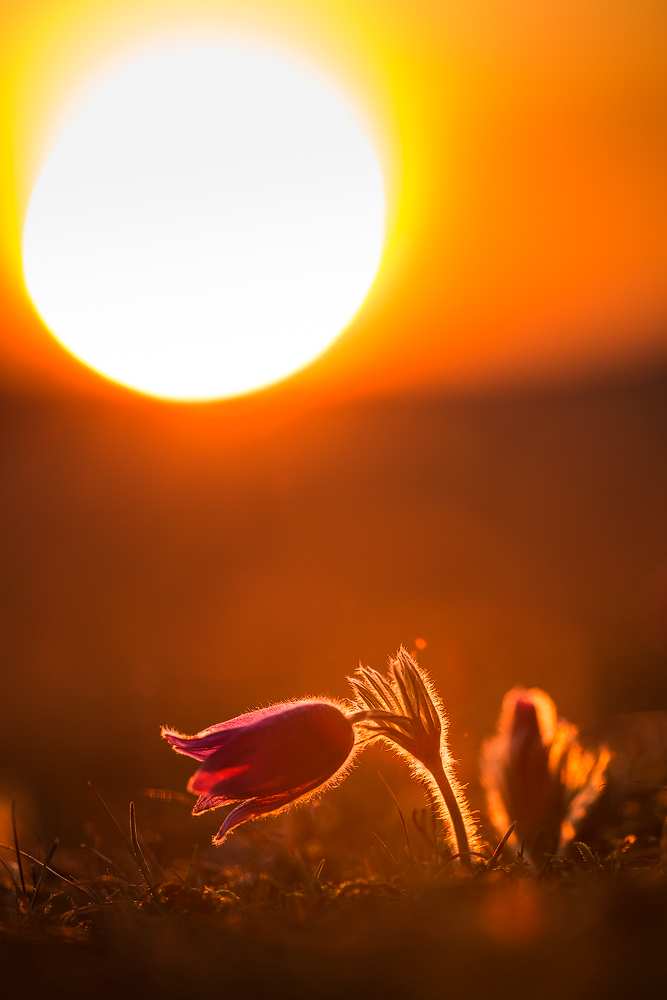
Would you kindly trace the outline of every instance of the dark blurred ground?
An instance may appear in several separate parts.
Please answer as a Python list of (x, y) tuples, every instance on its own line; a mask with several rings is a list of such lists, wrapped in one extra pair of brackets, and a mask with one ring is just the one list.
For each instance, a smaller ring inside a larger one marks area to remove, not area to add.
[(116, 406), (109, 401), (28, 399), (7, 395), (0, 402), (3, 669), (0, 732), (0, 790), (6, 798), (15, 792), (46, 833), (77, 839), (89, 807), (85, 782), (92, 779), (114, 802), (125, 803), (145, 786), (183, 789), (191, 768), (157, 737), (162, 722), (189, 733), (272, 700), (308, 694), (347, 695), (344, 678), (361, 660), (379, 668), (400, 643), (414, 650), (417, 637), (427, 641), (419, 661), (434, 675), (452, 719), (452, 744), (475, 804), (479, 740), (493, 729), (503, 691), (517, 683), (545, 687), (563, 712), (590, 736), (606, 732), (615, 713), (667, 709), (667, 372), (654, 372), (540, 391), (524, 389), (482, 396), (396, 398), (314, 407), (272, 421), (270, 413), (242, 434), (224, 405), (200, 410), (149, 402)]
[(220, 996), (248, 1000), (263, 997), (394, 1000), (440, 997), (456, 1000), (536, 1000), (626, 1000), (627, 996), (653, 1000), (664, 997), (664, 941), (667, 930), (667, 898), (663, 876), (644, 880), (626, 880), (545, 887), (507, 882), (431, 886), (403, 895), (389, 885), (349, 886), (311, 898), (305, 893), (258, 901), (227, 914), (184, 913), (176, 914), (126, 913), (100, 920), (84, 942), (73, 928), (54, 928), (51, 934), (4, 931), (0, 938), (4, 995), (10, 1000), (38, 997), (114, 1000), (120, 996), (178, 1000), (185, 996)]

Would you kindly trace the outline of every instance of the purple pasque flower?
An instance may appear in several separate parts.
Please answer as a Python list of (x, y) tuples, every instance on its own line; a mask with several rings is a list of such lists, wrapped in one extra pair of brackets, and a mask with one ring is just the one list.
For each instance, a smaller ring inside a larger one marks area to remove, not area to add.
[(610, 759), (610, 752), (602, 745), (588, 752), (579, 744), (579, 728), (558, 717), (555, 704), (547, 693), (537, 688), (527, 689), (516, 687), (505, 694), (496, 734), (483, 743), (480, 763), (490, 816), (499, 837), (505, 833), (512, 822), (517, 821), (511, 842), (516, 849), (522, 841), (529, 859), (538, 867), (543, 864), (545, 855), (561, 854), (574, 838), (576, 828), (599, 794), (604, 773)]
[(211, 727), (191, 737), (162, 726), (162, 735), (177, 752), (190, 756), (202, 762), (188, 784), (188, 790), (199, 795), (193, 810), (194, 815), (234, 803), (240, 803), (230, 812), (213, 840), (213, 844), (221, 844), (230, 831), (243, 822), (280, 811), (292, 803), (334, 784), (344, 776), (354, 756), (356, 737), (352, 722), (336, 704), (323, 700), (305, 700), (278, 704), (246, 714)]

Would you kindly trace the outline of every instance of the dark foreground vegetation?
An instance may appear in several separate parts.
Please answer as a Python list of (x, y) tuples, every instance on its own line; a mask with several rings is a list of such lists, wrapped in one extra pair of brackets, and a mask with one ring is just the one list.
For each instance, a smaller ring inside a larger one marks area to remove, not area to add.
[(579, 840), (566, 858), (547, 857), (539, 871), (508, 850), (487, 847), (469, 876), (438, 842), (425, 809), (406, 820), (402, 850), (374, 836), (369, 858), (352, 863), (347, 859), (317, 860), (308, 842), (285, 836), (285, 826), (298, 812), (237, 833), (240, 862), (223, 868), (212, 850), (169, 864), (158, 848), (151, 849), (132, 819), (128, 827), (116, 822), (100, 801), (96, 802), (106, 837), (94, 836), (95, 847), (56, 851), (46, 868), (44, 863), (5, 849), (1, 901), (0, 964), (3, 997), (101, 998), (264, 997), (483, 998), (569, 998), (587, 1000), (664, 997), (667, 965), (667, 860), (657, 824), (589, 847)]

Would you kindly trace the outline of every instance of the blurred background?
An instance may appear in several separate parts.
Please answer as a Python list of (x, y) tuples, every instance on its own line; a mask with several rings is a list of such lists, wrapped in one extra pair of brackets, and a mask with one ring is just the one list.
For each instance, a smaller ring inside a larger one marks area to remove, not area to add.
[[(401, 642), (432, 672), (452, 718), (452, 748), (476, 805), (479, 741), (493, 730), (503, 693), (514, 684), (543, 686), (590, 740), (609, 734), (619, 714), (667, 711), (667, 322), (666, 177), (667, 8), (656, 0), (431, 3), (400, 0), (308, 3), (101, 3), (34, 0), (3, 8), (2, 198), (3, 204), (0, 346), (2, 668), (0, 796), (17, 795), (37, 826), (77, 842), (90, 811), (86, 780), (123, 805), (145, 787), (183, 789), (192, 768), (158, 739), (162, 722), (189, 733), (274, 700), (309, 694), (347, 695), (345, 677), (360, 661), (380, 669)], [(18, 248), (27, 200), (67, 93), (112, 50), (164, 30), (177, 34), (193, 17), (217, 32), (230, 23), (305, 50), (346, 82), (375, 123), (391, 202), (387, 253), (375, 287), (356, 319), (323, 357), (281, 385), (238, 400), (187, 406), (145, 398), (102, 379), (69, 356), (44, 330), (23, 289)], [(353, 790), (375, 779), (378, 757), (350, 780)]]

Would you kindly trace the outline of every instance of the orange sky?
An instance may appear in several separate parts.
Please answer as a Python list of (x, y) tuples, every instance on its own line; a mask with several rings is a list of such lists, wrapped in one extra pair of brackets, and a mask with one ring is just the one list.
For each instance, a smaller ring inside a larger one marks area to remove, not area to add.
[(21, 282), (18, 241), (27, 198), (62, 116), (78, 87), (119, 50), (194, 27), (252, 33), (306, 53), (352, 92), (375, 127), (375, 141), (383, 160), (390, 200), (390, 229), (386, 255), (374, 290), (354, 322), (325, 355), (277, 392), (334, 397), (432, 384), (453, 387), (557, 375), (665, 355), (667, 344), (666, 170), (667, 6), (654, 0), (452, 0), (448, 3), (419, 0), (246, 0), (236, 3), (170, 0), (25, 0), (20, 6), (3, 0), (0, 126), (1, 229), (0, 234), (0, 376), (6, 386), (120, 397), (126, 392), (76, 363), (47, 334), (26, 298)]
[[(58, 836), (81, 837), (78, 805), (89, 779), (126, 802), (147, 787), (180, 788), (176, 758), (157, 739), (162, 722), (190, 732), (258, 705), (303, 694), (345, 696), (345, 680), (359, 659), (379, 668), (400, 643), (427, 639), (420, 660), (433, 673), (451, 714), (453, 750), (474, 789), (480, 739), (492, 732), (503, 692), (517, 683), (546, 688), (566, 716), (589, 728), (611, 713), (667, 707), (664, 616), (667, 565), (664, 374), (648, 373), (548, 386), (564, 375), (643, 364), (666, 354), (667, 313), (664, 103), (667, 92), (665, 0), (243, 0), (236, 5), (195, 0), (0, 0), (5, 6), (0, 27), (0, 450), (3, 472), (0, 545), (5, 712), (0, 729), (0, 791), (31, 788)], [(243, 28), (305, 52), (352, 91), (374, 126), (390, 199), (390, 239), (375, 289), (351, 326), (324, 356), (285, 383), (238, 400), (189, 406), (141, 397), (76, 363), (45, 331), (23, 293), (17, 239), (32, 185), (73, 94), (118, 50), (195, 23)], [(503, 392), (442, 393), (493, 384)]]

